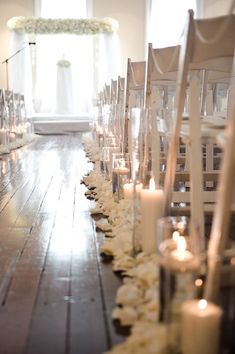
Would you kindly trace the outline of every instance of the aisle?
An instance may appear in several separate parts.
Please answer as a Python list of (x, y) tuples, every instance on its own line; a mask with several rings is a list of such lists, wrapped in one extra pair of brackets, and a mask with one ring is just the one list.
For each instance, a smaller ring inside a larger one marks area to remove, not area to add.
[(37, 141), (6, 156), (0, 163), (0, 329), (0, 354), (66, 354), (70, 353), (83, 354), (100, 354), (112, 344), (122, 341), (122, 336), (117, 335), (111, 322), (110, 313), (113, 307), (116, 290), (120, 283), (119, 279), (113, 275), (110, 265), (100, 262), (98, 247), (100, 240), (96, 235), (93, 222), (89, 214), (89, 201), (84, 197), (85, 187), (80, 184), (81, 177), (90, 167), (85, 157), (81, 144), (81, 135), (41, 136)]

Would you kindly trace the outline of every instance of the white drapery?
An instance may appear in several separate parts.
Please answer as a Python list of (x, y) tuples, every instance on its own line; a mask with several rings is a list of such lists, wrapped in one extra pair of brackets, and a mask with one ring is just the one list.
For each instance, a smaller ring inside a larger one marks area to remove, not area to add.
[(35, 108), (36, 112), (51, 113), (55, 113), (57, 82), (57, 62), (64, 57), (71, 62), (71, 74), (70, 78), (74, 78), (69, 83), (67, 77), (67, 87), (64, 87), (64, 98), (66, 95), (65, 89), (70, 87), (70, 92), (73, 92), (74, 102), (73, 101), (74, 112), (87, 112), (91, 109), (91, 104), (93, 85), (93, 55), (92, 38), (89, 36), (63, 35), (42, 35), (37, 37), (37, 53), (36, 74), (35, 97)]
[[(36, 65), (35, 102), (35, 112), (70, 114), (81, 112), (87, 112), (91, 109), (93, 82), (93, 41), (91, 36), (80, 36), (68, 34), (58, 34), (54, 35), (38, 35), (36, 40), (37, 44)], [(47, 18), (87, 18), (88, 14), (86, 0), (40, 0), (40, 16)], [(70, 70), (63, 69), (59, 70), (56, 63), (63, 58), (69, 60), (71, 64)], [(70, 103), (68, 108), (68, 94), (70, 94)], [(58, 91), (61, 100), (58, 104)], [(66, 84), (63, 88), (62, 82), (62, 78)], [(67, 105), (67, 112), (64, 110)]]
[(121, 61), (120, 56), (120, 46), (119, 39), (117, 33), (112, 33), (108, 34), (103, 34), (99, 35), (96, 39), (97, 46), (95, 46), (95, 55), (96, 59), (95, 66), (96, 70), (95, 75), (97, 75), (97, 79), (95, 83), (95, 91), (98, 92), (103, 88), (105, 83), (110, 83), (111, 78), (112, 79), (116, 80), (120, 72)]
[(147, 41), (153, 44), (153, 47), (158, 48), (169, 46), (173, 46), (179, 44), (180, 39), (184, 26), (186, 20), (187, 14), (188, 9), (192, 9), (196, 12), (197, 8), (196, 4), (197, 0), (182, 0), (178, 1), (174, 0), (147, 0)]
[(25, 97), (26, 113), (28, 117), (31, 117), (33, 108), (32, 99), (32, 75), (31, 52), (30, 54), (31, 48), (29, 44), (29, 40), (27, 35), (23, 34), (13, 33), (11, 39), (10, 47), (10, 51), (11, 55), (15, 55), (9, 61), (8, 74), (9, 72), (9, 89), (13, 90), (16, 93), (22, 93)]
[(71, 71), (71, 67), (62, 66), (58, 66), (57, 69), (56, 93), (55, 108), (55, 113), (60, 114), (73, 114), (74, 112), (74, 100), (73, 85), (73, 81)]
[(110, 82), (111, 78), (116, 79), (120, 71), (120, 56), (119, 41), (117, 33), (103, 34), (94, 36), (58, 35), (37, 36), (37, 54), (35, 98), (35, 110), (38, 112), (53, 112), (55, 108), (56, 79), (57, 69), (56, 62), (64, 57), (71, 62), (71, 76), (73, 79), (71, 83), (74, 99), (73, 105), (74, 109), (73, 113), (80, 112), (89, 112), (92, 107), (92, 101), (98, 91), (103, 87), (105, 82)]

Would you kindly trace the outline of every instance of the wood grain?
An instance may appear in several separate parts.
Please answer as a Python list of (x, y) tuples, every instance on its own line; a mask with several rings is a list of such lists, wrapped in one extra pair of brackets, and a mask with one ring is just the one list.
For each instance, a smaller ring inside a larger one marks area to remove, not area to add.
[(86, 158), (81, 143), (81, 136), (77, 134), (61, 136), (48, 136), (40, 137), (33, 143), (4, 156), (0, 163), (0, 354), (39, 354), (43, 353), (58, 354), (98, 354), (104, 352), (113, 344), (122, 341), (124, 337), (116, 334), (111, 321), (111, 311), (114, 306), (114, 296), (120, 281), (112, 274), (111, 265), (103, 265), (99, 257), (98, 240), (89, 211), (91, 203), (84, 197), (85, 187), (80, 184), (81, 177), (92, 167)]

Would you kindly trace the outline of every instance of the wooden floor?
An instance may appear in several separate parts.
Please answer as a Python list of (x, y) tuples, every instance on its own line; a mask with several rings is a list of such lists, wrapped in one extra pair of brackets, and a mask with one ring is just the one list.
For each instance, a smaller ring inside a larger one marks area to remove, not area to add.
[(89, 214), (89, 201), (84, 197), (85, 187), (80, 184), (80, 180), (90, 167), (85, 157), (81, 143), (81, 135), (77, 134), (60, 136), (43, 136), (33, 143), (3, 157), (0, 163), (0, 312), (0, 354), (62, 354), (66, 353), (87, 354), (98, 354), (108, 349), (112, 344), (123, 341), (123, 336), (115, 333), (110, 314), (114, 306), (115, 292), (121, 281), (112, 273), (110, 264), (102, 263), (99, 257), (99, 243), (102, 237), (94, 231), (94, 223)]

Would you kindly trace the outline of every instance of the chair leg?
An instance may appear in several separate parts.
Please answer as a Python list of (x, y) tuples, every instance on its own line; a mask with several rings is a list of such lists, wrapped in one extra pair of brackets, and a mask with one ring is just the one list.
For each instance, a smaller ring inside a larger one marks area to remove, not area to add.
[[(235, 172), (235, 161), (234, 157), (235, 145), (235, 104), (233, 100), (230, 107), (227, 131), (227, 141), (221, 168), (221, 172), (219, 182), (216, 207), (213, 219), (208, 250), (208, 255), (209, 259), (208, 264), (209, 268), (205, 290), (205, 299), (215, 301), (217, 298), (220, 280), (220, 263), (217, 258), (222, 256), (227, 244), (229, 236), (229, 225), (231, 214), (231, 207), (233, 199)], [(235, 82), (233, 82), (232, 91), (234, 98), (235, 96)]]
[(197, 223), (197, 229), (200, 233), (200, 238), (201, 242), (200, 249), (205, 250), (204, 221), (203, 189), (202, 168), (202, 151), (201, 142), (200, 119), (200, 108), (198, 103), (199, 91), (199, 79), (198, 74), (194, 72), (190, 81), (189, 94), (189, 115), (190, 137), (189, 157), (190, 163), (191, 197), (191, 213), (192, 221)]

